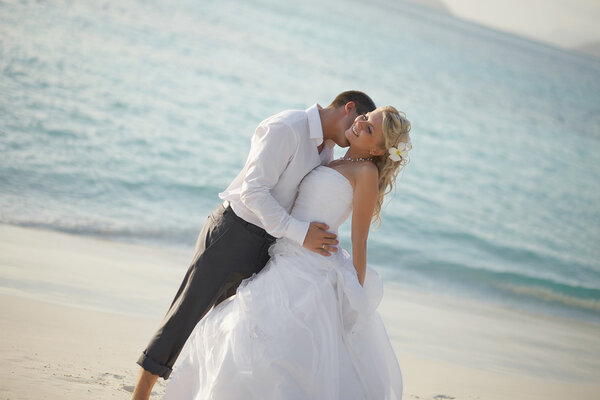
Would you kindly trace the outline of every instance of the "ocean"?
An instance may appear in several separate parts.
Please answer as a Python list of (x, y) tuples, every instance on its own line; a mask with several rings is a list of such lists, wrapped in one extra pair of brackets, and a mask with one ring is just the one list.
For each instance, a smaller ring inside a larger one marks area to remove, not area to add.
[[(411, 161), (398, 180), (397, 190), (384, 208), (382, 226), (370, 234), (368, 260), (389, 284), (448, 294), (543, 314), (600, 322), (600, 60), (470, 23), (408, 2), (314, 1), (195, 1), (125, 0), (120, 2), (38, 1), (0, 1), (0, 223), (190, 250), (207, 215), (219, 202), (218, 196), (244, 165), (254, 127), (263, 119), (284, 109), (303, 109), (317, 102), (325, 106), (341, 91), (360, 88), (381, 105), (390, 104), (406, 112), (413, 125)], [(348, 222), (341, 230), (342, 246), (350, 248)]]

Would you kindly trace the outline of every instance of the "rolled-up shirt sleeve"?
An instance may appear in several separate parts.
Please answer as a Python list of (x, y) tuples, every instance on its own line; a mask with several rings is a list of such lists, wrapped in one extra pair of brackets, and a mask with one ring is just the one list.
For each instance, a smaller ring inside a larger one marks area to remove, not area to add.
[(240, 198), (244, 205), (260, 219), (266, 231), (274, 237), (286, 237), (302, 245), (309, 227), (309, 223), (295, 219), (283, 208), (271, 194), (271, 190), (277, 183), (281, 175), (294, 155), (298, 148), (298, 136), (287, 124), (280, 122), (258, 125), (252, 138), (250, 154), (246, 165), (247, 169), (243, 180)]

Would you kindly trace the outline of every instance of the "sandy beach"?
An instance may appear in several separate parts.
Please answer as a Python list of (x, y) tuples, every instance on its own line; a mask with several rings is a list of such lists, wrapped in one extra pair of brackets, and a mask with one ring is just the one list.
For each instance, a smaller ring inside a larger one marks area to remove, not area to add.
[[(0, 350), (2, 365), (0, 372), (0, 399), (127, 399), (132, 390), (138, 370), (135, 361), (160, 320), (187, 267), (188, 255), (183, 251), (121, 243), (36, 229), (0, 225)], [(442, 295), (401, 289), (388, 285), (380, 309), (403, 371), (406, 399), (591, 399), (600, 397), (600, 328), (596, 325), (564, 319), (546, 317)], [(160, 398), (166, 385), (160, 380), (151, 398)]]

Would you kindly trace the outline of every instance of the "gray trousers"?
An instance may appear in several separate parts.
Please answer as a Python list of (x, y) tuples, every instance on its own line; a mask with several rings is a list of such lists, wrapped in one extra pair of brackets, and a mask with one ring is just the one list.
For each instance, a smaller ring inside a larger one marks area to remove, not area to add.
[(261, 228), (247, 222), (236, 215), (231, 208), (220, 205), (209, 216), (197, 240), (194, 258), (173, 301), (158, 330), (137, 362), (142, 368), (151, 373), (167, 379), (172, 372), (172, 368), (186, 341), (199, 320), (215, 305), (235, 294), (237, 288), (242, 280), (262, 270), (269, 258), (268, 249), (275, 239)]

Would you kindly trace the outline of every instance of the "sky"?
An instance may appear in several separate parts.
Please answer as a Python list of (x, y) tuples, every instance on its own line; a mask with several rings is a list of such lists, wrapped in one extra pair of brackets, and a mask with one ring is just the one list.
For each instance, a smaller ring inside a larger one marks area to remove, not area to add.
[(594, 42), (600, 42), (600, 0), (441, 0), (456, 16), (498, 29), (529, 37), (563, 47), (571, 48)]

